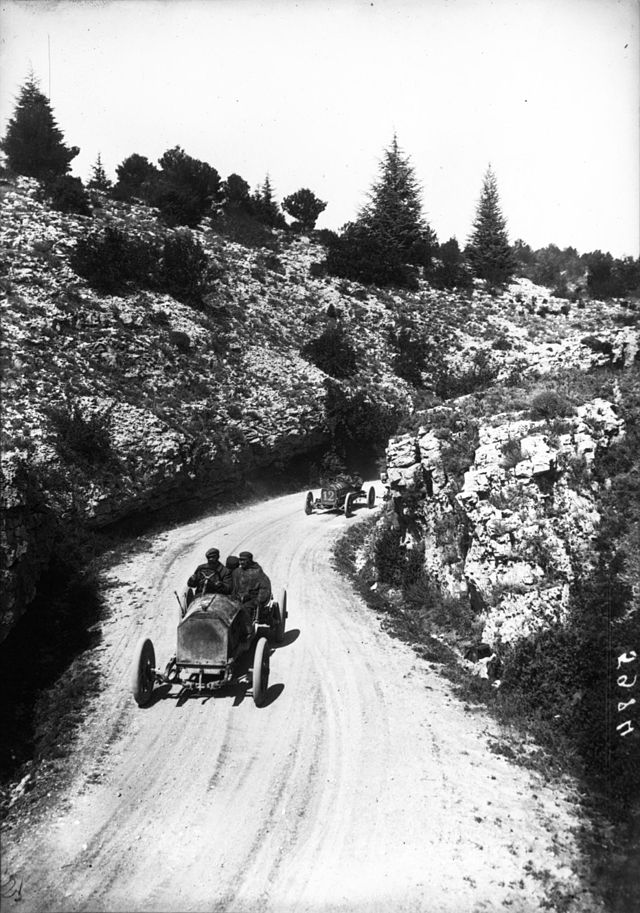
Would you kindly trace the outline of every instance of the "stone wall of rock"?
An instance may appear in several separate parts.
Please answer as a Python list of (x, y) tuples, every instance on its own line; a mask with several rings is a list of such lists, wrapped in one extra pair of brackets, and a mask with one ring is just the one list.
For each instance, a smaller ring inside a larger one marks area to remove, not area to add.
[[(552, 434), (547, 423), (516, 414), (504, 414), (481, 426), (473, 464), (465, 474), (463, 488), (458, 491), (448, 478), (441, 442), (426, 426), (417, 433), (392, 440), (387, 451), (387, 492), (407, 542), (420, 537), (426, 544), (425, 562), (431, 577), (450, 593), (469, 596), (481, 626), (480, 640), (494, 648), (509, 644), (567, 618), (571, 586), (577, 573), (588, 572), (592, 558), (591, 544), (598, 528), (595, 483), (589, 470), (597, 451), (624, 434), (624, 426), (612, 403), (597, 398), (578, 407), (575, 415), (564, 420), (562, 434)], [(455, 533), (466, 526), (466, 549), (459, 549)]]
[(0, 613), (0, 642), (4, 639), (34, 597), (42, 574), (48, 564), (56, 529), (55, 517), (25, 471), (23, 464), (3, 460), (0, 469), (0, 592), (2, 596), (2, 609)]

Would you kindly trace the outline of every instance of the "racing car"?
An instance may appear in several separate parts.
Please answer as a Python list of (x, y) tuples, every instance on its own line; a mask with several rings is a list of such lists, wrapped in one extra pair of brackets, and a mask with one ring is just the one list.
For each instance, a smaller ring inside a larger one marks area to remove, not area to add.
[(312, 490), (307, 493), (305, 501), (305, 512), (308, 516), (315, 510), (319, 509), (328, 510), (340, 510), (344, 512), (345, 517), (351, 516), (354, 505), (364, 501), (370, 509), (374, 507), (376, 497), (373, 485), (365, 492), (362, 479), (358, 476), (338, 475), (333, 480), (323, 482), (319, 497), (315, 498)]
[[(151, 638), (141, 636), (135, 651), (131, 674), (131, 691), (138, 706), (149, 705), (156, 685), (181, 685), (180, 695), (193, 691), (200, 693), (218, 690), (234, 682), (247, 683), (251, 688), (254, 702), (258, 707), (263, 703), (268, 686), (270, 663), (270, 650), (268, 638), (280, 644), (284, 641), (287, 613), (287, 595), (284, 589), (279, 601), (272, 600), (251, 618), (246, 608), (232, 597), (220, 593), (196, 594), (188, 606), (178, 598), (180, 605), (176, 650), (162, 671), (156, 665), (155, 651)], [(249, 671), (243, 671), (241, 660), (246, 654), (253, 654)]]

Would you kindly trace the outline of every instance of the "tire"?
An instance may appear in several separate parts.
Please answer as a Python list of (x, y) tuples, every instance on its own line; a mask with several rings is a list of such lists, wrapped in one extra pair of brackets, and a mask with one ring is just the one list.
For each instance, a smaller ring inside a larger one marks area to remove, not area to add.
[(310, 515), (313, 511), (313, 503), (314, 499), (313, 496), (313, 492), (309, 491), (307, 494), (305, 502), (305, 514)]
[(149, 701), (153, 692), (155, 681), (155, 651), (151, 640), (143, 635), (138, 642), (134, 656), (131, 679), (131, 691), (138, 706), (145, 706)]
[(280, 601), (278, 602), (279, 618), (275, 628), (274, 637), (275, 641), (280, 644), (284, 642), (287, 613), (287, 594), (286, 589), (282, 591)]
[(344, 513), (345, 517), (349, 517), (352, 515), (353, 493), (349, 492), (345, 497), (344, 508)]
[(257, 642), (255, 649), (252, 676), (252, 689), (254, 702), (256, 706), (261, 706), (264, 701), (265, 695), (268, 687), (269, 669), (269, 649), (267, 639), (262, 636)]
[(371, 486), (368, 493), (367, 500), (367, 505), (369, 509), (372, 509), (375, 505), (376, 494), (373, 486)]

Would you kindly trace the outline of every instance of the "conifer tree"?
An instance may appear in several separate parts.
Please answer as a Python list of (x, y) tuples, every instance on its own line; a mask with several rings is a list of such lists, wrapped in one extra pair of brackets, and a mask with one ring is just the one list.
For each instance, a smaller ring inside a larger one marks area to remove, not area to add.
[(17, 173), (35, 178), (42, 181), (50, 181), (57, 177), (64, 175), (70, 170), (70, 162), (80, 151), (78, 147), (69, 147), (65, 145), (62, 133), (56, 123), (49, 101), (39, 88), (36, 78), (31, 74), (20, 91), (13, 116), (9, 122), (5, 136), (0, 144), (7, 157), (9, 167)]
[(116, 167), (117, 182), (112, 195), (118, 199), (128, 200), (132, 197), (139, 197), (146, 201), (150, 201), (155, 190), (159, 174), (158, 170), (146, 157), (139, 154), (134, 153), (123, 160), (121, 164)]
[(512, 277), (514, 266), (513, 254), (508, 240), (505, 219), (501, 212), (496, 178), (490, 165), (484, 175), (482, 191), (478, 205), (471, 235), (466, 252), (475, 274), (479, 278), (487, 280), (490, 287), (495, 287), (505, 283)]
[(272, 228), (286, 228), (286, 223), (284, 217), (279, 209), (269, 175), (267, 174), (262, 185), (256, 189), (252, 197), (252, 203), (256, 218), (264, 224)]
[(369, 202), (360, 213), (359, 220), (370, 233), (394, 252), (401, 261), (421, 264), (425, 259), (428, 245), (433, 242), (433, 234), (423, 218), (419, 187), (413, 168), (408, 157), (401, 152), (395, 133), (390, 147), (384, 151), (379, 177), (369, 193)]
[(240, 210), (246, 212), (251, 212), (251, 196), (249, 184), (238, 174), (232, 172), (222, 184), (223, 204), (224, 211), (235, 210)]
[(432, 250), (436, 240), (435, 235), (423, 217), (419, 186), (409, 159), (401, 150), (394, 134), (391, 145), (384, 151), (377, 179), (369, 193), (369, 202), (363, 207), (356, 221), (345, 226), (342, 236), (329, 246), (327, 268), (332, 274), (380, 285), (394, 284), (411, 286), (416, 284), (417, 267), (429, 268)]
[(299, 223), (299, 227), (301, 231), (306, 232), (312, 231), (320, 214), (326, 209), (327, 203), (320, 200), (309, 188), (302, 188), (292, 194), (284, 198), (282, 202), (282, 209)]
[(87, 186), (90, 188), (102, 191), (108, 191), (112, 186), (112, 182), (107, 178), (106, 173), (102, 164), (100, 154), (98, 154), (96, 161), (92, 168), (92, 174)]
[(161, 169), (155, 194), (155, 201), (168, 225), (185, 225), (195, 228), (206, 214), (213, 215), (222, 200), (221, 181), (217, 170), (208, 164), (187, 154), (179, 145), (166, 151), (159, 160)]

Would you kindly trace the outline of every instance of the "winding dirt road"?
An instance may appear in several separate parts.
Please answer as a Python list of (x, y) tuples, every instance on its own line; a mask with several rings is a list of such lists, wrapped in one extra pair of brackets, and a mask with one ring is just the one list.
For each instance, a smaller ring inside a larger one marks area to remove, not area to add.
[[(98, 658), (108, 679), (105, 690), (92, 707), (76, 751), (77, 776), (50, 816), (4, 852), (4, 865), (24, 878), (20, 911), (273, 911), (277, 913), (312, 911), (427, 911), (431, 913), (508, 910), (526, 913), (542, 909), (550, 893), (567, 900), (566, 910), (599, 910), (574, 870), (582, 864), (571, 831), (579, 825), (571, 783), (559, 790), (488, 748), (498, 729), (481, 711), (466, 709), (433, 667), (381, 631), (379, 622), (331, 566), (331, 544), (351, 521), (329, 513), (305, 517), (301, 493), (193, 522), (150, 539), (108, 573), (110, 612)], [(164, 699), (141, 711), (127, 693), (132, 648), (142, 632), (153, 637), (159, 664), (175, 649), (176, 603), (174, 594), (211, 544), (225, 554), (249, 547), (270, 575), (276, 593), (286, 586), (290, 610), (286, 642), (273, 653), (267, 705), (259, 709), (241, 688), (208, 698)]]

